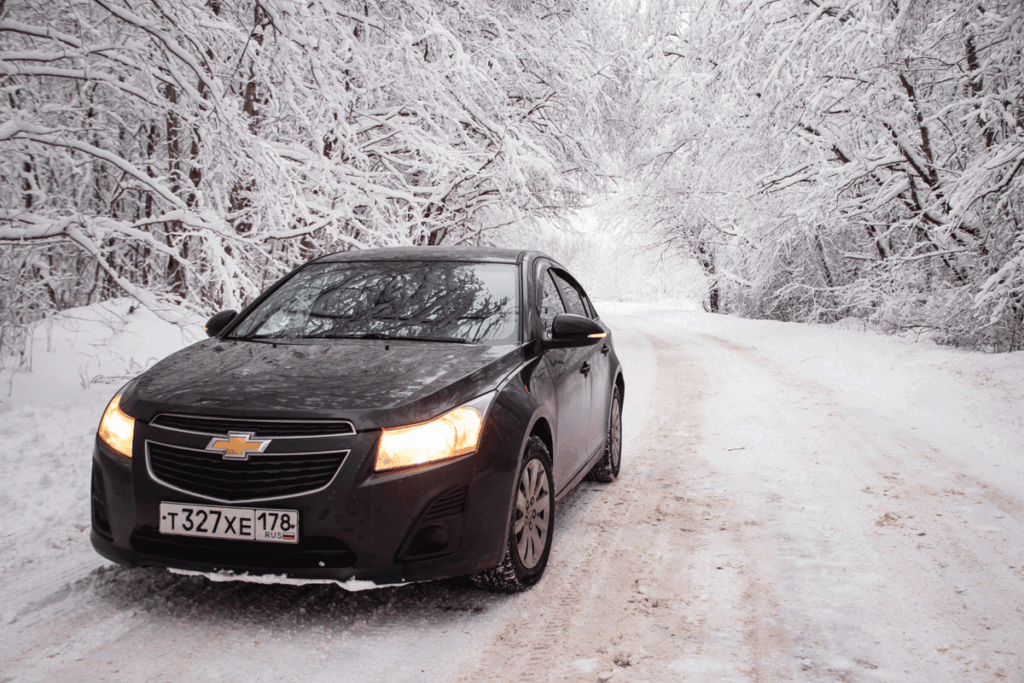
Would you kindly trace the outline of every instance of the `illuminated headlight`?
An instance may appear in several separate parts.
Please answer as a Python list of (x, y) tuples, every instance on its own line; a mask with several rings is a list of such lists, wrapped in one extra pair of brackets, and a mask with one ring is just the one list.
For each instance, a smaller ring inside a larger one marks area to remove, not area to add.
[(489, 394), (424, 423), (402, 427), (384, 429), (379, 442), (374, 470), (379, 472), (435, 463), (468, 454), (477, 450), (482, 429), (483, 419), (486, 408), (494, 394)]
[(132, 459), (132, 446), (134, 430), (134, 419), (122, 412), (119, 406), (122, 394), (118, 394), (109, 403), (102, 417), (98, 430), (98, 437), (114, 451), (127, 458)]

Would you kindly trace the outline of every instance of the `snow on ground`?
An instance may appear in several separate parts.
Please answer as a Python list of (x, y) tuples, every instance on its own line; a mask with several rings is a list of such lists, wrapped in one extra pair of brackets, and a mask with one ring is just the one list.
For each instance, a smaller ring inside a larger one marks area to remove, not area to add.
[[(723, 632), (736, 631), (736, 640), (724, 648), (709, 645), (716, 668), (732, 656), (743, 680), (917, 680), (940, 681), (1024, 680), (1024, 354), (982, 355), (854, 330), (738, 319), (641, 307), (616, 319), (624, 327), (638, 329), (667, 347), (658, 356), (660, 376), (672, 367), (688, 369), (676, 383), (678, 394), (697, 392), (696, 414), (681, 431), (697, 441), (683, 463), (704, 475), (686, 496), (692, 507), (704, 506), (705, 529), (688, 558), (699, 558), (692, 578), (703, 583), (698, 595), (718, 594), (706, 611)], [(719, 571), (737, 572), (733, 580), (708, 579)], [(736, 673), (725, 666), (719, 677), (731, 681)], [(702, 612), (691, 602), (690, 618)]]
[(849, 320), (828, 326), (749, 320), (624, 303), (607, 303), (601, 307), (615, 313), (639, 312), (646, 318), (659, 321), (665, 331), (680, 330), (684, 335), (699, 334), (745, 345), (747, 353), (760, 354), (784, 367), (795, 368), (804, 376), (842, 391), (845, 400), (866, 411), (897, 421), (911, 429), (927, 433), (932, 441), (945, 443), (945, 452), (954, 457), (959, 465), (1024, 499), (1024, 351), (1010, 354), (987, 354), (942, 347), (908, 334), (903, 337), (884, 336), (866, 329), (859, 321)]
[[(168, 354), (199, 338), (201, 325), (183, 330), (160, 320), (150, 312), (124, 299), (93, 306), (68, 310), (37, 326), (30, 349), (31, 372), (7, 372), (6, 385), (0, 395), (0, 436), (6, 447), (0, 451), (3, 478), (0, 488), (0, 538), (5, 546), (0, 558), (0, 577), (6, 590), (13, 587), (6, 577), (19, 575), (17, 592), (20, 597), (46, 593), (54, 582), (66, 582), (80, 575), (77, 564), (61, 562), (71, 548), (87, 546), (90, 520), (88, 499), (92, 444), (99, 419), (107, 402), (121, 385)], [(4, 601), (0, 610), (1, 621), (11, 622), (20, 608)], [(86, 554), (85, 561), (94, 566), (105, 564)]]
[(106, 401), (127, 378), (202, 334), (198, 327), (184, 333), (125, 301), (65, 313), (37, 329), (30, 373), (14, 373), (0, 392), (3, 479), (0, 490), (0, 681), (152, 680), (303, 681), (563, 680), (580, 681), (1024, 681), (1024, 353), (985, 356), (839, 326), (812, 326), (747, 320), (641, 305), (598, 304), (611, 325), (626, 374), (624, 474), (613, 485), (585, 484), (560, 507), (552, 559), (542, 583), (523, 595), (489, 595), (456, 580), (350, 593), (330, 585), (303, 586), (224, 583), (157, 570), (117, 568), (93, 552), (88, 541), (88, 489), (93, 433)]

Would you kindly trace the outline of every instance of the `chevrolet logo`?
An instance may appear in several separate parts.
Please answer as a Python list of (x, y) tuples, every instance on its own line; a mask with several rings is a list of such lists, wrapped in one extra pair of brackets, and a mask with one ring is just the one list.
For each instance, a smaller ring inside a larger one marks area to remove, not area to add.
[(270, 443), (272, 439), (254, 439), (252, 432), (229, 432), (227, 440), (222, 437), (214, 437), (206, 447), (206, 451), (222, 452), (224, 460), (247, 460), (249, 453), (263, 453)]

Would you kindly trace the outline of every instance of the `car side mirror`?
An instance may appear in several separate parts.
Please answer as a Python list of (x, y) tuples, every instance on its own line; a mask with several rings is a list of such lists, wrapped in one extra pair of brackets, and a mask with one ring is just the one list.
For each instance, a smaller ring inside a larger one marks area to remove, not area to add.
[(572, 314), (559, 314), (553, 318), (551, 336), (546, 345), (550, 348), (563, 348), (580, 347), (594, 345), (607, 336), (605, 330), (595, 321), (583, 316)]
[(210, 317), (204, 328), (208, 336), (212, 337), (216, 336), (225, 329), (230, 322), (234, 320), (237, 315), (235, 310), (231, 309), (219, 312)]

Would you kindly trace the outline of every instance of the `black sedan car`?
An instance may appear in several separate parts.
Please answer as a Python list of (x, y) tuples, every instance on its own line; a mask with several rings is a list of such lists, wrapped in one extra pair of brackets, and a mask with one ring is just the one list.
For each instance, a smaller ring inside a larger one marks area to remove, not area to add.
[(619, 474), (624, 380), (610, 335), (579, 283), (551, 258), (533, 251), (457, 248), (397, 248), (340, 253), (316, 259), (288, 274), (240, 313), (225, 310), (207, 322), (208, 339), (173, 354), (127, 384), (111, 401), (100, 422), (93, 459), (91, 543), (102, 556), (128, 566), (154, 566), (387, 584), (468, 575), (480, 586), (513, 592), (534, 585), (544, 571), (551, 548), (555, 507), (585, 476), (609, 482)]

